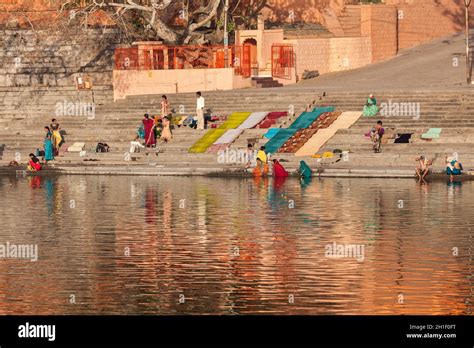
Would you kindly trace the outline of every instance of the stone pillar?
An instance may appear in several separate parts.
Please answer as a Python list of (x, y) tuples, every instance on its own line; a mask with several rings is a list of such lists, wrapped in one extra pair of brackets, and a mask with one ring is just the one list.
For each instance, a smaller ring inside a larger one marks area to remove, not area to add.
[(164, 67), (165, 68), (163, 69), (168, 70), (169, 66), (169, 52), (168, 48), (163, 48), (163, 55), (164, 63), (163, 61)]
[(261, 71), (265, 69), (266, 65), (264, 59), (264, 51), (263, 53), (264, 47), (264, 17), (259, 15), (258, 19), (257, 32), (257, 54), (258, 70)]

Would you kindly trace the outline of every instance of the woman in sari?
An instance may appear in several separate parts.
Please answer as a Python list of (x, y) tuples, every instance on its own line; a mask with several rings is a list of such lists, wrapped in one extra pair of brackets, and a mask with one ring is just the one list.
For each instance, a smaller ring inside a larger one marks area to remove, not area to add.
[(253, 172), (254, 176), (265, 176), (268, 172), (268, 166), (267, 161), (268, 163), (268, 157), (265, 151), (265, 146), (261, 146), (259, 151), (257, 152), (256, 161), (257, 165)]
[(379, 111), (379, 109), (377, 105), (377, 102), (373, 94), (370, 94), (369, 98), (367, 100), (366, 104), (363, 109), (363, 116), (370, 117), (376, 116)]
[(150, 118), (148, 114), (145, 114), (143, 119), (142, 122), (144, 126), (145, 132), (145, 146), (148, 147), (155, 145), (154, 123), (154, 121)]
[(40, 161), (34, 154), (30, 153), (29, 156), (30, 158), (28, 163), (27, 170), (30, 171), (34, 172), (38, 171), (42, 169), (40, 162)]
[(462, 164), (455, 158), (453, 157), (446, 157), (446, 174), (450, 176), (450, 181), (453, 181), (455, 175), (461, 175), (463, 170)]
[(311, 168), (307, 165), (305, 161), (300, 161), (300, 166), (298, 171), (301, 177), (304, 178), (309, 178), (312, 176), (312, 172)]
[(47, 125), (45, 128), (46, 133), (44, 141), (44, 158), (46, 162), (53, 160), (54, 160), (54, 154), (52, 138), (52, 133), (49, 127)]
[(171, 140), (172, 136), (170, 129), (170, 122), (167, 117), (163, 117), (162, 122), (163, 126), (161, 134), (161, 138), (164, 142), (168, 142)]
[(62, 142), (62, 137), (60, 133), (60, 126), (56, 119), (52, 119), (52, 121), (50, 125), (50, 130), (52, 134), (52, 143), (54, 151), (55, 154), (58, 155), (60, 146)]
[(285, 169), (276, 158), (273, 161), (273, 176), (276, 177), (286, 177), (288, 176), (288, 172)]

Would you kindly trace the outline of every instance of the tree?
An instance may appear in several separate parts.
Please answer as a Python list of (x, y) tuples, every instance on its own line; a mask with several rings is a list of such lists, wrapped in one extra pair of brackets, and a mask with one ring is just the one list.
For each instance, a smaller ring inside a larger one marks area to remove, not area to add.
[[(59, 11), (60, 15), (70, 14), (65, 16), (67, 24), (76, 21), (86, 24), (91, 15), (100, 12), (105, 13), (132, 39), (159, 39), (168, 44), (178, 45), (197, 44), (212, 44), (221, 43), (223, 39), (223, 22), (224, 2), (220, 0), (67, 0)], [(267, 0), (232, 0), (229, 5), (231, 16), (239, 19), (245, 25), (256, 19), (257, 15), (266, 5)], [(231, 20), (228, 25), (234, 27), (235, 23)]]

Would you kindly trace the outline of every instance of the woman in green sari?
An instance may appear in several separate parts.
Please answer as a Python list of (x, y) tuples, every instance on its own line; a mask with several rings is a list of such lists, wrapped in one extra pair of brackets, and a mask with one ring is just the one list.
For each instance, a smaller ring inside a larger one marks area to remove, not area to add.
[(301, 177), (307, 179), (305, 178), (309, 178), (312, 176), (312, 172), (311, 168), (307, 165), (305, 161), (300, 161), (300, 166), (298, 171)]
[(366, 104), (363, 109), (363, 116), (370, 117), (376, 116), (379, 111), (379, 109), (377, 105), (377, 102), (373, 94), (370, 94), (369, 98), (367, 100)]
[(46, 134), (44, 140), (44, 160), (47, 162), (53, 160), (54, 160), (53, 136), (53, 135), (48, 125), (47, 127), (46, 125), (45, 130)]

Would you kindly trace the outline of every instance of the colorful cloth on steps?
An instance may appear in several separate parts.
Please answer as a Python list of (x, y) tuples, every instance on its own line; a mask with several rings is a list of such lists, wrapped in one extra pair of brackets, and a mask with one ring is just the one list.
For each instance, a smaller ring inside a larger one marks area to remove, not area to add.
[(257, 125), (257, 128), (269, 128), (273, 126), (278, 120), (279, 118), (288, 116), (287, 115), (287, 112), (271, 112), (259, 123), (261, 124)]
[(430, 128), (427, 132), (421, 135), (421, 138), (424, 139), (438, 139), (440, 136), (442, 129), (440, 128)]
[(229, 129), (218, 139), (212, 144), (214, 145), (231, 144), (236, 138), (240, 136), (240, 135), (243, 131), (243, 129)]
[(319, 107), (310, 112), (303, 112), (289, 127), (285, 129), (281, 129), (280, 132), (269, 140), (265, 146), (268, 153), (273, 153), (277, 152), (279, 148), (283, 146), (287, 140), (291, 138), (297, 131), (303, 128), (307, 128), (309, 126), (319, 117), (326, 112), (330, 112), (334, 111), (334, 107), (330, 106), (325, 107)]
[(340, 112), (327, 112), (322, 114), (306, 128), (300, 129), (289, 139), (281, 146), (278, 152), (295, 153), (305, 145), (307, 141), (313, 137), (315, 133), (320, 132), (330, 126), (341, 114)]
[(254, 127), (258, 125), (269, 113), (267, 112), (254, 112), (237, 128), (240, 129), (249, 129)]
[(264, 135), (265, 138), (270, 139), (278, 133), (281, 129), (282, 128), (270, 128)]

